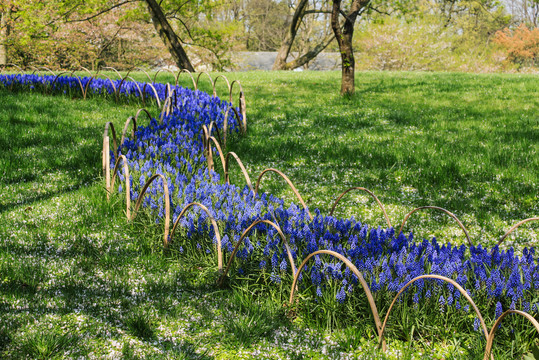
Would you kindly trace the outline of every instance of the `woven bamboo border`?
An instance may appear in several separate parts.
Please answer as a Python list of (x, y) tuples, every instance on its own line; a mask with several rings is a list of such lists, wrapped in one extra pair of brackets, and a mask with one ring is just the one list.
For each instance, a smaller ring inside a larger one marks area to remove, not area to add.
[(121, 80), (122, 78), (122, 76), (118, 70), (112, 67), (102, 67), (102, 69), (114, 71), (112, 72), (116, 72), (115, 73), (118, 78), (118, 80)]
[(511, 314), (515, 314), (520, 315), (524, 317), (532, 323), (538, 333), (539, 333), (539, 323), (534, 317), (527, 313), (519, 310), (507, 310), (501, 315), (496, 320), (488, 336), (485, 351), (484, 358), (482, 359), (487, 360), (490, 354), (492, 358), (491, 351), (495, 335), (498, 328), (501, 322), (507, 315)]
[(146, 83), (144, 87), (144, 90), (146, 86), (148, 86), (152, 89), (154, 96), (155, 101), (156, 101), (158, 109), (159, 108), (161, 108), (161, 102), (158, 94), (156, 89), (152, 84), (148, 83)]
[(539, 217), (532, 217), (534, 218), (529, 218), (521, 221), (516, 224), (512, 227), (502, 236), (497, 244), (497, 246), (501, 245), (501, 244), (505, 239), (508, 235), (509, 235), (519, 227), (524, 224), (528, 222), (534, 221), (538, 221), (539, 219)]
[(239, 248), (243, 241), (255, 226), (259, 224), (264, 223), (271, 226), (275, 228), (282, 240), (285, 247), (292, 270), (293, 275), (295, 276), (297, 272), (296, 268), (290, 247), (286, 238), (279, 225), (269, 220), (255, 220), (250, 226), (245, 229), (240, 238), (236, 244), (232, 253), (227, 263), (225, 270), (218, 281), (218, 285), (222, 286), (234, 258)]
[(296, 188), (292, 182), (285, 174), (278, 170), (273, 168), (270, 168), (263, 170), (258, 177), (256, 184), (255, 189), (253, 196), (253, 198), (256, 198), (258, 191), (261, 179), (266, 172), (273, 172), (277, 174), (283, 178), (292, 190), (302, 205), (303, 207), (307, 212), (312, 222), (313, 218), (313, 217), (305, 203), (303, 199)]
[(191, 202), (183, 208), (179, 215), (175, 221), (170, 235), (169, 242), (172, 242), (173, 237), (180, 220), (182, 218), (189, 208), (196, 206), (203, 210), (208, 216), (210, 220), (212, 226), (214, 230), (217, 242), (218, 262), (218, 268), (220, 272), (222, 272), (223, 262), (222, 246), (221, 242), (221, 238), (218, 226), (215, 219), (211, 214), (209, 210), (204, 205), (197, 202)]
[(170, 213), (170, 198), (167, 180), (162, 174), (155, 174), (146, 182), (139, 195), (136, 202), (134, 210), (129, 219), (131, 221), (135, 218), (138, 212), (142, 202), (142, 200), (149, 187), (154, 180), (158, 178), (162, 179), (163, 183), (165, 202), (165, 212), (164, 235), (164, 239), (163, 241), (165, 250), (169, 244), (168, 238), (169, 239)]
[(383, 338), (383, 329), (375, 302), (369, 287), (363, 277), (362, 274), (352, 262), (342, 255), (334, 251), (328, 250), (319, 250), (308, 255), (303, 261), (295, 274), (290, 293), (289, 303), (290, 307), (293, 303), (294, 298), (300, 273), (310, 259), (317, 255), (324, 254), (331, 255), (344, 263), (354, 274), (357, 277), (360, 284), (367, 297), (371, 312), (374, 318), (377, 332), (379, 337), (379, 341), (384, 351), (385, 351), (385, 341)]
[(420, 210), (427, 209), (433, 209), (441, 211), (445, 213), (455, 220), (463, 231), (464, 232), (470, 246), (474, 245), (470, 238), (468, 231), (466, 229), (460, 220), (451, 212), (443, 208), (435, 206), (423, 206), (416, 208), (407, 214), (404, 219), (399, 230), (398, 234), (400, 234), (403, 230), (405, 224), (409, 217), (414, 213)]
[(77, 81), (80, 88), (83, 99), (86, 99), (87, 92), (86, 91), (88, 87), (89, 83), (88, 82), (86, 87), (83, 86), (83, 85), (80, 77), (76, 74), (75, 75), (76, 70), (73, 70), (70, 75), (70, 76), (75, 78)]
[(383, 205), (377, 196), (371, 191), (363, 187), (351, 187), (340, 194), (334, 203), (329, 214), (329, 216), (333, 216), (333, 213), (337, 205), (343, 196), (347, 194), (349, 192), (353, 190), (360, 190), (366, 192), (374, 198), (374, 199), (378, 204), (382, 211), (388, 226), (390, 229), (392, 226), (390, 220)]
[[(126, 76), (126, 78), (133, 82), (135, 85), (139, 93), (139, 95), (143, 102), (143, 107), (145, 103), (144, 94), (138, 83), (135, 79), (130, 76)], [(120, 85), (122, 85), (121, 83)]]

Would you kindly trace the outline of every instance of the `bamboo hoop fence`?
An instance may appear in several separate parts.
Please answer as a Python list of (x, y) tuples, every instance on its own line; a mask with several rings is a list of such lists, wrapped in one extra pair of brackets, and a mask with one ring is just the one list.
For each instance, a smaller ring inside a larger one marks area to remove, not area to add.
[[(493, 358), (491, 352), (497, 329), (503, 320), (510, 314), (515, 314), (526, 318), (539, 334), (539, 322), (529, 313), (518, 310), (508, 310), (495, 320), (494, 324), (489, 332), (483, 317), (474, 302), (464, 289), (452, 279), (437, 275), (421, 275), (411, 280), (402, 287), (393, 300), (384, 318), (384, 322), (380, 324), (380, 318), (370, 289), (358, 269), (345, 256), (329, 250), (319, 250), (308, 255), (297, 269), (288, 241), (278, 224), (269, 220), (256, 220), (244, 230), (231, 255), (224, 271), (221, 237), (217, 224), (210, 212), (203, 204), (191, 203), (186, 206), (175, 221), (170, 232), (170, 197), (167, 179), (161, 174), (154, 174), (144, 185), (133, 209), (131, 207), (129, 166), (126, 157), (117, 153), (118, 146), (116, 132), (112, 123), (107, 121), (103, 137), (103, 170), (108, 199), (114, 188), (114, 185), (121, 165), (125, 178), (126, 204), (126, 216), (128, 221), (133, 221), (140, 210), (145, 194), (153, 182), (158, 178), (162, 179), (165, 208), (164, 234), (163, 243), (166, 249), (172, 240), (180, 220), (190, 208), (199, 207), (207, 214), (215, 233), (217, 243), (218, 267), (221, 273), (217, 284), (222, 285), (240, 246), (249, 233), (258, 225), (263, 223), (274, 228), (281, 239), (286, 250), (294, 278), (291, 288), (289, 304), (293, 304), (295, 294), (298, 290), (297, 283), (301, 272), (309, 260), (318, 255), (324, 254), (332, 256), (343, 262), (356, 276), (367, 296), (382, 350), (386, 350), (384, 334), (391, 311), (401, 294), (416, 281), (424, 279), (441, 280), (454, 286), (472, 306), (480, 322), (482, 331), (487, 342), (485, 348), (484, 359)], [(248, 185), (256, 198), (261, 179), (266, 172), (275, 172), (287, 182), (312, 220), (313, 218), (301, 196), (289, 178), (278, 170), (269, 168), (263, 171), (259, 176), (254, 191), (247, 171), (236, 153), (230, 152), (223, 156), (222, 149), (226, 147), (227, 113), (225, 112), (223, 143), (219, 134), (217, 138), (211, 135), (214, 128), (218, 132), (217, 126), (213, 123), (206, 127), (203, 140), (211, 155), (211, 143), (216, 146), (222, 163), (226, 182), (230, 184), (229, 175), (229, 157), (233, 156), (240, 167)], [(184, 72), (188, 73), (196, 91), (201, 76), (206, 75), (209, 79), (216, 97), (216, 82), (222, 77), (229, 89), (229, 99), (232, 103), (233, 86), (237, 83), (240, 92), (239, 107), (244, 120), (239, 123), (243, 133), (246, 132), (245, 98), (239, 81), (229, 82), (224, 75), (218, 75), (214, 81), (208, 73), (199, 73), (196, 80), (190, 72), (183, 70), (178, 73), (175, 80), (177, 85), (179, 77)], [(86, 84), (82, 85), (82, 80), (74, 71), (70, 74), (76, 79), (84, 99), (86, 99), (89, 86), (95, 77), (103, 77), (109, 80), (117, 98), (126, 79), (134, 80), (129, 75), (130, 71), (123, 77), (115, 68), (108, 68), (119, 76), (120, 84), (117, 88), (112, 79), (105, 74), (97, 72), (93, 75), (87, 68), (80, 68), (88, 73), (90, 78)], [(146, 86), (151, 86), (159, 109), (169, 112), (173, 110), (172, 97), (177, 95), (168, 87), (166, 99), (162, 106), (155, 87), (150, 83), (146, 83), (143, 90), (136, 84), (143, 101)], [(422, 206), (413, 210), (406, 215), (401, 225), (399, 233), (403, 230), (405, 223), (412, 214), (423, 209), (434, 209), (444, 212), (455, 220), (466, 235), (469, 245), (473, 245), (468, 232), (460, 220), (448, 210), (434, 206)], [(131, 137), (135, 140), (138, 117), (143, 112), (152, 120), (151, 114), (145, 109), (139, 109), (134, 117), (128, 117), (122, 133), (120, 144), (124, 142), (129, 127), (132, 123)], [(380, 200), (370, 191), (361, 187), (354, 187), (346, 190), (337, 197), (330, 213), (332, 215), (337, 205), (344, 195), (353, 190), (361, 190), (370, 194), (382, 210), (388, 226), (391, 227), (391, 223)], [(510, 228), (500, 239), (497, 245), (501, 244), (510, 234), (523, 224), (539, 220), (539, 217), (532, 217), (521, 221)], [(52, 88), (61, 76), (67, 72), (54, 73), (51, 69), (34, 67), (34, 73), (44, 71), (51, 73), (55, 80), (46, 84)], [(111, 179), (110, 158), (110, 145), (112, 135), (113, 153), (116, 159)], [(0, 73), (4, 73), (7, 67), (14, 67), (21, 75), (25, 71), (15, 64), (7, 64), (0, 67)], [(230, 106), (239, 120), (240, 116), (236, 109)], [(142, 70), (147, 76), (151, 82), (149, 74)], [(158, 71), (154, 76), (153, 83), (157, 77)]]

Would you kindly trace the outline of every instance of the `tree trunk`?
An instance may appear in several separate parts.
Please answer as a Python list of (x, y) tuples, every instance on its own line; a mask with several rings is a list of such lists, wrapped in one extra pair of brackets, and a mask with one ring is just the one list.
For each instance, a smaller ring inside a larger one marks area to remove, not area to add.
[(7, 7), (0, 15), (1, 16), (0, 23), (0, 65), (4, 65), (8, 63), (8, 53), (7, 55), (8, 48), (7, 44), (10, 31), (9, 26), (9, 20), (11, 16), (11, 8)]
[(186, 69), (192, 72), (195, 71), (189, 59), (180, 42), (178, 37), (174, 32), (163, 12), (159, 4), (154, 0), (145, 0), (147, 4), (152, 20), (154, 26), (159, 35), (172, 56), (177, 65), (181, 69)]
[(331, 25), (339, 46), (340, 54), (341, 52), (342, 68), (341, 95), (352, 95), (355, 91), (355, 62), (352, 44), (352, 41), (354, 29), (354, 24), (359, 13), (363, 9), (369, 4), (370, 0), (353, 0), (349, 11), (344, 17), (344, 24), (341, 26), (339, 19), (341, 12), (341, 0), (333, 0), (333, 6), (331, 16)]

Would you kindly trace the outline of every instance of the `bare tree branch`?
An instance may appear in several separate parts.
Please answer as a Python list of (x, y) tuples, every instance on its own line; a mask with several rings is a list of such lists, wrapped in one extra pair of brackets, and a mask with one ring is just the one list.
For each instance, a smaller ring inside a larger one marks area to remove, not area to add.
[(113, 5), (110, 7), (90, 16), (86, 18), (82, 19), (67, 20), (66, 23), (69, 23), (82, 22), (90, 20), (110, 11), (114, 9), (122, 6), (129, 3), (132, 3), (142, 1), (140, 0), (129, 0)]

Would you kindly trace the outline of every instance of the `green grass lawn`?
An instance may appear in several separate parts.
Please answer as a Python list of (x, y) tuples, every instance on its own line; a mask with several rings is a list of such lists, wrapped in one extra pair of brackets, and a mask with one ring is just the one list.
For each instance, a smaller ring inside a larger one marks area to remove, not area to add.
[[(247, 98), (249, 135), (231, 144), (229, 149), (239, 154), (254, 182), (260, 172), (267, 167), (277, 168), (289, 176), (309, 206), (328, 214), (339, 193), (353, 186), (365, 187), (374, 192), (386, 207), (392, 223), (398, 229), (406, 213), (417, 207), (429, 205), (442, 207), (454, 213), (468, 229), (475, 244), (494, 244), (515, 222), (539, 215), (539, 199), (537, 189), (539, 179), (539, 76), (499, 74), (486, 75), (445, 73), (361, 72), (357, 76), (357, 94), (349, 99), (338, 95), (340, 73), (335, 72), (277, 73), (231, 73), (231, 79), (241, 79)], [(410, 218), (405, 229), (422, 238), (437, 237), (440, 241), (464, 242), (464, 235), (456, 223), (441, 212), (417, 212)], [(381, 211), (366, 193), (354, 192), (343, 198), (335, 213), (339, 216), (353, 216), (370, 225), (386, 226)], [(261, 189), (297, 202), (279, 179), (263, 179)], [(530, 225), (521, 229), (511, 241), (521, 244), (537, 241), (537, 226)], [(242, 181), (239, 171), (234, 179)]]
[[(98, 99), (84, 101), (22, 93), (11, 94), (0, 89), (0, 358), (178, 358), (221, 359), (257, 357), (286, 358), (383, 358), (372, 339), (352, 328), (329, 332), (288, 319), (283, 308), (289, 289), (255, 289), (238, 284), (233, 289), (216, 289), (212, 270), (198, 269), (180, 259), (162, 255), (160, 236), (141, 218), (136, 224), (127, 225), (120, 196), (107, 203), (100, 175), (102, 135), (105, 122), (111, 120), (120, 131), (126, 118), (135, 113), (137, 105), (120, 105)], [(392, 222), (398, 225), (406, 212), (420, 205), (437, 205), (451, 210), (464, 222), (476, 242), (492, 243), (517, 220), (538, 215), (538, 183), (539, 85), (537, 76), (410, 73), (360, 73), (357, 78), (358, 94), (350, 99), (338, 97), (339, 73), (271, 73), (256, 72), (227, 74), (231, 79), (241, 79), (247, 98), (249, 135), (232, 139), (228, 148), (240, 155), (254, 182), (258, 172), (270, 166), (282, 170), (291, 178), (309, 205), (328, 213), (337, 194), (350, 186), (364, 186), (375, 192), (386, 206)], [(481, 358), (482, 354), (461, 353), (471, 346), (456, 339), (437, 342), (435, 328), (431, 339), (390, 340), (388, 358)], [(435, 235), (441, 239), (464, 241), (458, 226), (437, 213), (417, 213), (407, 225), (420, 237)], [(368, 224), (384, 226), (382, 214), (363, 193), (350, 193), (337, 210), (338, 216), (354, 216)], [(262, 181), (262, 189), (295, 201), (283, 182), (270, 176)], [(537, 224), (524, 227), (512, 241), (537, 243)], [(512, 358), (512, 351), (519, 351), (517, 341), (514, 349), (496, 349), (503, 358)], [(233, 174), (233, 182), (243, 181), (238, 171)]]

